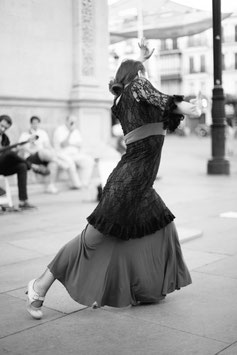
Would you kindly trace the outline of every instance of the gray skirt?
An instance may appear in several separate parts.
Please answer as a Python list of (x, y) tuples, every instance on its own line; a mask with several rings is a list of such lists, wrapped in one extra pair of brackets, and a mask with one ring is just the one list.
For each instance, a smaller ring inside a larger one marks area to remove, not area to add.
[(58, 253), (48, 266), (51, 272), (66, 288), (72, 298), (79, 303), (85, 305), (90, 306), (96, 301), (99, 307), (106, 305), (114, 307), (123, 307), (141, 302), (146, 303), (150, 303), (157, 302), (169, 293), (188, 285), (192, 282), (190, 274), (184, 261), (176, 229), (173, 221), (164, 228), (142, 238), (132, 239), (126, 241), (113, 237), (106, 237), (90, 225), (78, 236), (65, 245)]

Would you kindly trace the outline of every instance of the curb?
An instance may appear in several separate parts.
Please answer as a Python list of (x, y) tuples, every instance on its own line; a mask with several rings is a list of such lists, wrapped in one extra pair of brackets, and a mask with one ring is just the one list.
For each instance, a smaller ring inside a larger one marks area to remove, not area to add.
[(177, 227), (180, 243), (182, 244), (190, 241), (201, 237), (203, 236), (203, 232), (201, 230), (190, 228), (181, 227)]

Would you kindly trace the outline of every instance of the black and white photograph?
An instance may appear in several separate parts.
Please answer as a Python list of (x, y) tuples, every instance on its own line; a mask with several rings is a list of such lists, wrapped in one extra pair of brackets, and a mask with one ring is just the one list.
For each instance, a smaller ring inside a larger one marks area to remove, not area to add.
[(230, 0), (0, 0), (0, 355), (237, 355), (237, 45), (237, 2)]

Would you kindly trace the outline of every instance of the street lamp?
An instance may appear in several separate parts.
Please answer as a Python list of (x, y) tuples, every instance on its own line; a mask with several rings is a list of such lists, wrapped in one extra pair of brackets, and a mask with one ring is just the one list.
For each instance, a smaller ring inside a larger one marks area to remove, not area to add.
[(229, 175), (230, 169), (229, 161), (225, 159), (225, 110), (224, 99), (225, 101), (224, 92), (222, 86), (222, 55), (221, 46), (222, 48), (221, 39), (221, 0), (212, 0), (213, 29), (213, 53), (214, 75), (214, 84), (212, 100), (212, 123), (211, 128), (212, 150), (212, 159), (208, 161), (207, 169), (207, 173), (211, 175), (218, 174), (218, 175), (222, 174)]

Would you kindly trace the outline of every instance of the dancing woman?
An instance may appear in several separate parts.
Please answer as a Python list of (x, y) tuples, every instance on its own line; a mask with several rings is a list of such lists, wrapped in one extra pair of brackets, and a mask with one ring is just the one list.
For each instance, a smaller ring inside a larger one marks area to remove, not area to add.
[(116, 74), (114, 81), (110, 82), (110, 90), (114, 97), (112, 112), (121, 123), (127, 148), (119, 163), (110, 175), (104, 188), (102, 196), (96, 208), (87, 219), (88, 223), (82, 233), (61, 248), (44, 273), (39, 278), (29, 281), (28, 290), (27, 310), (36, 319), (40, 319), (42, 315), (42, 305), (46, 294), (55, 279), (59, 280), (66, 288), (72, 298), (79, 303), (89, 306), (95, 305), (99, 307), (106, 305), (116, 307), (157, 302), (162, 299), (169, 293), (191, 284), (191, 277), (184, 261), (174, 221), (174, 216), (154, 189), (153, 184), (157, 174), (160, 162), (162, 148), (167, 130), (174, 131), (178, 126), (184, 114), (201, 115), (196, 105), (183, 101), (183, 96), (169, 96), (157, 90), (146, 77), (146, 72), (142, 62), (152, 54), (147, 49), (146, 44), (142, 43), (140, 47), (143, 56), (142, 61), (127, 60), (123, 61)]

